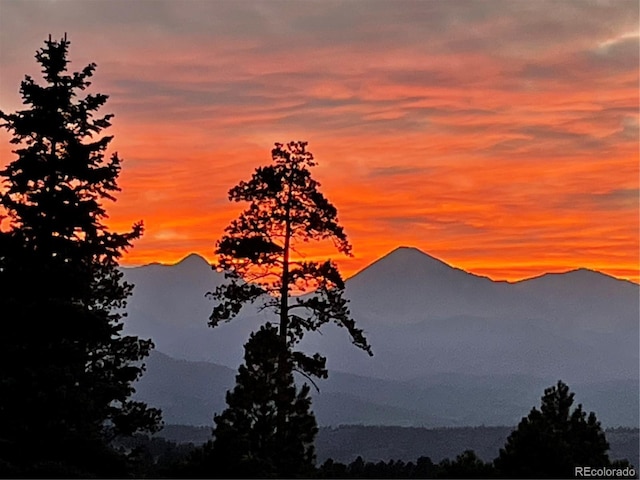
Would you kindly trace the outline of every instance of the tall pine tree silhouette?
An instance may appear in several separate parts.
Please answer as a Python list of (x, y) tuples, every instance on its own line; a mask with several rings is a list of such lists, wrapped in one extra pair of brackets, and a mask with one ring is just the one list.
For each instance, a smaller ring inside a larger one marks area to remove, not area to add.
[(161, 412), (131, 399), (132, 384), (144, 371), (140, 361), (148, 354), (153, 342), (122, 334), (122, 311), (133, 286), (123, 283), (117, 260), (142, 232), (142, 224), (135, 224), (131, 232), (120, 234), (109, 231), (103, 222), (107, 215), (101, 202), (114, 199), (122, 160), (115, 153), (105, 159), (105, 151), (113, 137), (98, 135), (109, 126), (112, 115), (96, 116), (108, 96), (90, 93), (82, 98), (78, 95), (88, 87), (96, 66), (93, 62), (79, 72), (67, 74), (69, 41), (65, 37), (59, 41), (48, 40), (35, 56), (45, 78), (42, 86), (26, 75), (19, 92), (27, 109), (10, 114), (1, 111), (2, 126), (12, 134), (16, 158), (1, 171), (0, 203), (6, 217), (0, 238), (0, 468), (16, 475), (68, 475), (119, 474), (117, 458), (108, 441), (116, 435), (157, 428)]
[[(339, 252), (350, 255), (351, 247), (343, 230), (338, 222), (336, 209), (319, 190), (319, 183), (311, 177), (310, 170), (316, 163), (305, 142), (291, 142), (285, 145), (277, 142), (272, 150), (272, 165), (257, 168), (250, 180), (241, 182), (229, 191), (229, 200), (236, 202), (248, 202), (249, 206), (226, 228), (224, 237), (217, 242), (218, 268), (225, 272), (226, 282), (210, 294), (217, 302), (208, 324), (213, 327), (236, 316), (244, 304), (258, 302), (262, 308), (270, 309), (277, 314), (279, 347), (274, 380), (271, 384), (276, 398), (285, 398), (290, 388), (289, 376), (292, 369), (311, 379), (327, 377), (326, 359), (316, 352), (312, 357), (294, 349), (306, 333), (319, 330), (323, 325), (332, 322), (346, 329), (355, 345), (371, 354), (371, 349), (364, 335), (351, 317), (344, 294), (344, 282), (335, 264), (330, 261), (318, 262), (299, 260), (302, 245), (312, 240), (331, 240)], [(275, 436), (283, 437), (290, 426), (291, 408), (276, 402), (276, 421), (272, 426)], [(308, 295), (295, 295), (306, 291)], [(277, 454), (287, 455), (283, 450)]]

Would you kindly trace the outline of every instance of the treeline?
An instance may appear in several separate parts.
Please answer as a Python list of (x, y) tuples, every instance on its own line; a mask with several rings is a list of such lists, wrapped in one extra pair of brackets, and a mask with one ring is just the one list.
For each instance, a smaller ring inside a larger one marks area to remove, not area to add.
[[(380, 461), (366, 461), (360, 456), (349, 464), (328, 459), (318, 466), (311, 465), (296, 476), (320, 478), (573, 478), (577, 468), (606, 468), (610, 478), (637, 478), (636, 467), (625, 460), (611, 460), (608, 455), (609, 443), (593, 412), (587, 415), (580, 404), (572, 409), (574, 395), (564, 383), (559, 381), (556, 386), (546, 389), (539, 409), (535, 407), (510, 434), (496, 458), (491, 461), (482, 460), (473, 450), (466, 450), (452, 459), (444, 459), (437, 463), (427, 456), (422, 456), (413, 461), (396, 460)], [(126, 444), (131, 451), (136, 446), (146, 462), (140, 472), (153, 477), (209, 478), (250, 477), (277, 477), (269, 474), (274, 465), (257, 464), (248, 457), (239, 461), (233, 458), (228, 459), (216, 454), (214, 441), (197, 448), (191, 444), (178, 447), (166, 440), (146, 438), (135, 444)], [(394, 442), (391, 436), (387, 441)]]
[[(464, 450), (473, 450), (482, 460), (491, 460), (497, 456), (514, 427), (489, 427), (485, 426), (424, 428), (416, 427), (343, 425), (338, 427), (322, 427), (316, 439), (317, 458), (320, 463), (329, 458), (344, 463), (351, 463), (358, 455), (369, 461), (375, 461), (393, 459), (406, 461), (414, 461), (421, 456), (428, 456), (436, 463), (446, 458), (454, 458)], [(610, 446), (609, 455), (613, 460), (626, 458), (632, 461), (638, 457), (640, 431), (636, 428), (614, 428), (605, 430), (605, 435)], [(194, 436), (183, 441), (194, 441)], [(158, 436), (166, 436), (163, 430)], [(167, 435), (165, 438), (178, 439)]]
[[(419, 457), (415, 462), (398, 460), (367, 462), (360, 457), (347, 464), (328, 459), (317, 467), (309, 469), (302, 477), (311, 478), (495, 478), (499, 474), (490, 461), (486, 463), (479, 459), (473, 451), (469, 450), (459, 455), (453, 460), (445, 459), (436, 464), (427, 456)], [(204, 459), (212, 445), (198, 447), (191, 443), (179, 444), (160, 438), (151, 438), (147, 436), (138, 436), (125, 439), (117, 445), (128, 452), (130, 457), (130, 472), (137, 478), (246, 478), (239, 471), (236, 475), (220, 474), (224, 467), (218, 468)], [(255, 475), (260, 478), (264, 475)]]
[[(496, 457), (514, 427), (475, 426), (471, 427), (407, 427), (384, 425), (355, 425), (326, 426), (320, 428), (315, 440), (316, 454), (316, 464), (319, 465), (328, 459), (347, 464), (360, 456), (366, 461), (377, 462), (392, 459), (406, 462), (413, 461), (422, 456), (428, 456), (436, 463), (448, 458), (453, 458), (466, 450), (473, 450), (480, 459), (487, 461)], [(640, 432), (638, 428), (619, 427), (607, 428), (604, 432), (610, 446), (609, 455), (612, 460), (629, 459), (634, 464), (640, 450)], [(212, 436), (211, 426), (165, 425), (162, 430), (152, 437), (179, 444), (192, 444), (191, 450), (207, 442)]]
[[(492, 461), (485, 461), (472, 450), (466, 450), (452, 459), (446, 458), (434, 463), (431, 457), (423, 455), (412, 461), (397, 459), (368, 461), (359, 456), (351, 462), (343, 462), (327, 459), (305, 475), (310, 478), (498, 478), (505, 475), (497, 469)], [(131, 453), (132, 471), (138, 478), (222, 478), (211, 465), (204, 465), (202, 460), (205, 447), (191, 443), (178, 443), (161, 438), (138, 435), (133, 438), (124, 439), (118, 445)], [(627, 436), (636, 444), (628, 449), (632, 457), (637, 451), (637, 429), (615, 429), (607, 432)], [(630, 472), (634, 466), (624, 462), (612, 462), (611, 469)], [(338, 427), (368, 431), (375, 429), (386, 430), (388, 427)], [(635, 475), (619, 475), (619, 478), (633, 478)], [(475, 429), (482, 432), (483, 426)], [(472, 428), (464, 428), (463, 430), (475, 430)], [(393, 443), (393, 437), (388, 442)]]

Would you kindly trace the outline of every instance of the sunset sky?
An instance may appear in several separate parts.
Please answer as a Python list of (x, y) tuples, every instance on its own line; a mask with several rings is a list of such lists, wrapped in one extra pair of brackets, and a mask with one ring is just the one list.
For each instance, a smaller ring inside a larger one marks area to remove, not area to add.
[[(114, 113), (112, 147), (124, 160), (117, 203), (107, 205), (110, 226), (122, 232), (140, 218), (145, 224), (145, 235), (125, 257), (123, 264), (172, 263), (194, 251), (212, 260), (215, 241), (242, 206), (228, 203), (227, 190), (269, 161), (273, 143), (305, 139), (319, 163), (314, 174), (333, 203), (354, 247), (354, 258), (341, 258), (325, 245), (307, 247), (308, 258), (334, 256), (346, 277), (399, 245), (414, 246), (454, 266), (498, 280), (514, 280), (583, 266), (639, 282), (639, 1), (521, 1), (248, 1), (24, 1), (0, 0), (0, 109), (8, 113), (22, 108), (18, 87), (25, 74), (40, 78), (34, 55), (49, 34), (59, 40), (67, 31), (73, 72), (94, 61), (98, 66), (90, 92), (110, 95), (103, 113)], [(0, 166), (14, 159), (6, 130), (0, 131)]]

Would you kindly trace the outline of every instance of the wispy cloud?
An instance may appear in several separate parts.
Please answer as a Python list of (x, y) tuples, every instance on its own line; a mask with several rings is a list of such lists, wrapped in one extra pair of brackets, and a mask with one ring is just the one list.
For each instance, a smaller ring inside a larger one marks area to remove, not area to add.
[[(254, 2), (166, 1), (0, 1), (1, 110), (21, 109), (18, 86), (25, 73), (39, 77), (33, 54), (50, 32), (55, 38), (69, 32), (72, 67), (78, 69), (92, 61), (98, 63), (94, 89), (111, 95), (106, 110), (115, 113), (113, 145), (125, 160), (118, 203), (109, 206), (112, 226), (123, 229), (142, 217), (148, 231), (125, 258), (128, 263), (177, 260), (192, 250), (211, 256), (215, 240), (239, 206), (226, 203), (227, 190), (268, 159), (272, 142), (306, 138), (320, 164), (315, 170), (355, 245), (356, 257), (341, 263), (348, 274), (399, 244), (412, 244), (460, 266), (499, 278), (515, 278), (548, 270), (590, 266), (638, 280), (638, 102), (638, 5), (637, 1), (404, 1), (401, 8), (393, 1)], [(0, 164), (11, 160), (6, 133), (0, 131)]]

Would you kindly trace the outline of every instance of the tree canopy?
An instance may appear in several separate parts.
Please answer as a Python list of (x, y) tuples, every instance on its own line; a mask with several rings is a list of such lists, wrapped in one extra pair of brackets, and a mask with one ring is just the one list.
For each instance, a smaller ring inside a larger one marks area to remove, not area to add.
[(569, 478), (574, 476), (574, 466), (606, 467), (612, 465), (607, 453), (609, 447), (602, 429), (593, 412), (588, 415), (583, 411), (581, 403), (572, 410), (574, 395), (562, 381), (558, 381), (557, 385), (544, 390), (540, 410), (534, 407), (527, 417), (523, 418), (517, 427), (508, 438), (494, 463), (499, 472), (504, 476), (522, 478)]
[[(228, 282), (217, 289), (212, 295), (218, 302), (210, 318), (210, 325), (215, 326), (236, 316), (244, 304), (260, 300), (265, 308), (271, 308), (280, 316), (279, 334), (291, 344), (297, 343), (307, 331), (315, 331), (328, 322), (334, 322), (348, 330), (355, 345), (370, 353), (370, 348), (362, 332), (351, 318), (343, 294), (344, 282), (335, 264), (331, 261), (317, 262), (292, 259), (292, 253), (298, 252), (301, 245), (312, 240), (332, 240), (339, 252), (350, 256), (352, 247), (338, 221), (336, 209), (319, 190), (320, 184), (312, 178), (310, 168), (316, 165), (313, 155), (306, 148), (307, 142), (291, 142), (286, 145), (277, 142), (271, 152), (273, 164), (257, 168), (249, 181), (242, 181), (229, 191), (229, 200), (236, 202), (248, 202), (249, 206), (225, 230), (225, 236), (217, 243), (218, 267), (224, 271)], [(313, 295), (301, 296), (291, 300), (290, 295), (312, 290)]]
[[(279, 339), (277, 328), (268, 323), (251, 336), (245, 347), (245, 364), (240, 366), (236, 387), (227, 394), (228, 409), (214, 418), (216, 426), (213, 448), (216, 475), (224, 477), (291, 477), (313, 472), (315, 462), (314, 439), (318, 430), (315, 419), (310, 410), (311, 400), (309, 394), (310, 387), (305, 384), (298, 390), (294, 382), (291, 358), (287, 355), (281, 355), (282, 343)], [(286, 428), (277, 428), (278, 415), (283, 415), (286, 420)], [(286, 364), (279, 364), (283, 358)]]
[(11, 132), (16, 158), (1, 171), (0, 205), (6, 217), (0, 232), (0, 304), (2, 331), (0, 340), (0, 461), (5, 470), (16, 473), (41, 471), (45, 474), (85, 475), (114, 461), (107, 441), (115, 435), (157, 428), (160, 412), (130, 398), (134, 382), (144, 370), (140, 362), (153, 346), (151, 341), (122, 335), (122, 312), (133, 286), (124, 283), (117, 263), (122, 254), (143, 231), (140, 222), (128, 233), (112, 233), (103, 222), (107, 216), (103, 200), (114, 200), (122, 161), (116, 153), (105, 159), (105, 152), (113, 137), (99, 134), (111, 125), (112, 115), (96, 115), (108, 98), (102, 94), (79, 95), (90, 86), (96, 65), (91, 63), (79, 72), (67, 73), (69, 41), (65, 37), (59, 41), (48, 40), (35, 56), (42, 68), (43, 86), (27, 75), (19, 88), (26, 109), (13, 113), (0, 112), (1, 126)]

